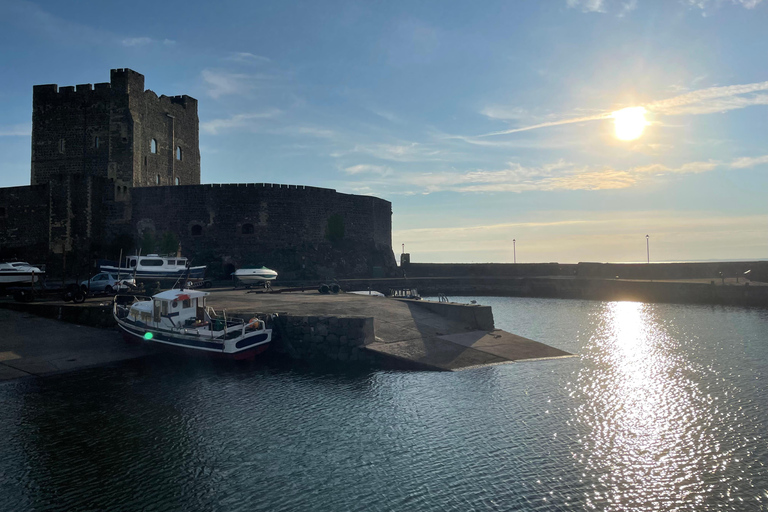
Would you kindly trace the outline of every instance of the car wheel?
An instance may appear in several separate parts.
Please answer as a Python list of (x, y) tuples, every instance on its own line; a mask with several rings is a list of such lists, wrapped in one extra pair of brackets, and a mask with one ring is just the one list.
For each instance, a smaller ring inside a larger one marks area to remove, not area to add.
[(114, 292), (113, 287), (109, 285), (108, 284), (105, 288), (105, 293), (108, 294), (113, 294)]
[(73, 302), (76, 303), (82, 303), (84, 302), (86, 297), (84, 292), (81, 291), (74, 294), (73, 298)]

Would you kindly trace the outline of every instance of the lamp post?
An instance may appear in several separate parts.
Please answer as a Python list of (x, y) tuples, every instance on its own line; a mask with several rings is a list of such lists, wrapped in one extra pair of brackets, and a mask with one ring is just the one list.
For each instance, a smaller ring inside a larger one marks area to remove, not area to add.
[(650, 263), (649, 248), (649, 235), (646, 235), (646, 239), (647, 257), (647, 261), (648, 265)]
[(516, 263), (516, 241), (517, 240), (513, 239), (513, 263), (517, 264)]

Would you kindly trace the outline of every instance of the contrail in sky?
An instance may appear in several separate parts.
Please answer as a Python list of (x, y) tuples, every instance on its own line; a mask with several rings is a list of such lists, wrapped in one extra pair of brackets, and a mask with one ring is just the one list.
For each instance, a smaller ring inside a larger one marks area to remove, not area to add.
[[(641, 105), (649, 111), (665, 115), (690, 114), (700, 114), (732, 110), (754, 105), (768, 105), (768, 95), (755, 95), (748, 97), (741, 97), (736, 101), (730, 101), (726, 99), (751, 93), (768, 90), (768, 81), (756, 83), (715, 87), (695, 91), (670, 98)], [(582, 122), (609, 119), (613, 117), (612, 112), (606, 112), (590, 116), (558, 120), (524, 127), (484, 134), (477, 137), (486, 137), (504, 135), (542, 128)], [(692, 108), (681, 108), (694, 105)], [(714, 102), (710, 100), (720, 100)]]

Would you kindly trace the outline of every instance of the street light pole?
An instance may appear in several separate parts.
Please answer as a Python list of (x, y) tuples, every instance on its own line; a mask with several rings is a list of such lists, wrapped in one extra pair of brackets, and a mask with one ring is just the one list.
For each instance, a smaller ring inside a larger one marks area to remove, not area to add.
[(649, 235), (646, 235), (647, 256), (647, 261), (648, 265), (650, 263), (649, 248)]
[(517, 264), (516, 263), (516, 241), (517, 240), (513, 239), (513, 263)]

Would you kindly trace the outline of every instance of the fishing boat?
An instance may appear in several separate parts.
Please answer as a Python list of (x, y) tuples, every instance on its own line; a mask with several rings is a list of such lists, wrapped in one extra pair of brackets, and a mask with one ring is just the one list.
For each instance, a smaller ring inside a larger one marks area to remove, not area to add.
[(0, 263), (0, 285), (8, 285), (29, 284), (36, 283), (44, 273), (40, 268), (30, 265), (29, 263), (16, 261), (17, 262), (10, 262)]
[(236, 270), (233, 274), (235, 278), (244, 284), (256, 284), (268, 281), (272, 281), (276, 279), (279, 274), (275, 271), (264, 267), (254, 268), (243, 268)]
[(207, 292), (187, 289), (172, 289), (147, 297), (136, 297), (116, 296), (113, 305), (113, 315), (126, 341), (148, 342), (166, 348), (192, 353), (237, 360), (251, 358), (267, 349), (272, 337), (272, 329), (267, 327), (267, 322), (272, 322), (272, 316), (254, 315), (248, 320), (219, 315), (205, 303)]
[[(126, 256), (125, 267), (104, 264), (100, 265), (100, 271), (115, 274), (135, 275), (136, 280), (142, 281), (151, 280), (176, 280), (183, 276), (187, 271), (188, 260), (184, 257), (174, 256), (161, 256), (157, 254), (151, 254), (144, 256)], [(201, 280), (205, 277), (206, 266), (189, 267), (189, 280)]]

